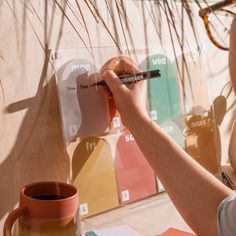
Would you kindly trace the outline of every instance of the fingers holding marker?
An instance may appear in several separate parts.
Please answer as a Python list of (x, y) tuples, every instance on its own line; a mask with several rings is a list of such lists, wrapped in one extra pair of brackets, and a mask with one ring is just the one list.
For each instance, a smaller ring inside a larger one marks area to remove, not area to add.
[(119, 78), (117, 74), (111, 69), (105, 69), (104, 71), (103, 69), (102, 76), (102, 77), (108, 85), (115, 86), (121, 85), (123, 84), (121, 80)]
[(128, 90), (125, 84), (121, 81), (114, 71), (110, 70), (105, 70), (102, 75), (102, 77), (105, 81), (109, 88), (105, 88), (105, 92), (110, 96), (115, 95), (113, 96), (118, 96), (122, 89), (122, 91)]
[(103, 68), (102, 69), (100, 73), (101, 73), (101, 79), (105, 81), (107, 85), (107, 86), (102, 87), (103, 91), (104, 91), (108, 98), (112, 98), (114, 90), (114, 87), (121, 86), (123, 85), (122, 81), (120, 81), (118, 77), (111, 69)]
[[(108, 91), (111, 91), (108, 96), (108, 98), (113, 98), (109, 100), (110, 107), (114, 106), (111, 102), (115, 102), (115, 106), (120, 113), (123, 123), (127, 125), (133, 121), (134, 117), (138, 114), (147, 114), (146, 107), (146, 90), (147, 81), (139, 78), (145, 78), (147, 72), (143, 72), (144, 74), (138, 74), (142, 73), (138, 67), (128, 58), (123, 56), (118, 56), (120, 57), (113, 58), (103, 65), (100, 72), (101, 76), (101, 79), (105, 81), (109, 88), (106, 87), (105, 93), (108, 94)], [(129, 78), (131, 79), (129, 83)], [(137, 79), (137, 81), (133, 79)]]
[(135, 63), (131, 61), (131, 59), (125, 56), (118, 56), (111, 59), (104, 64), (100, 71), (102, 79), (105, 80), (105, 81), (113, 94), (114, 96), (120, 89), (123, 91), (127, 90), (127, 88), (119, 78), (118, 76), (128, 74), (139, 72), (140, 70)]

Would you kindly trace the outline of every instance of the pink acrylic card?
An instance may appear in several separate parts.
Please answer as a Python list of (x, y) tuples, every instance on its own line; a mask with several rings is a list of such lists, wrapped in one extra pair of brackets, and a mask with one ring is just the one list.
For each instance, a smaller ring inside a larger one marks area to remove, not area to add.
[(131, 133), (126, 129), (119, 138), (117, 143), (115, 155), (115, 168), (118, 187), (120, 202), (124, 204), (137, 201), (138, 200), (143, 199), (149, 196), (155, 195), (157, 192), (155, 175), (153, 170), (145, 158), (143, 154), (139, 148)]

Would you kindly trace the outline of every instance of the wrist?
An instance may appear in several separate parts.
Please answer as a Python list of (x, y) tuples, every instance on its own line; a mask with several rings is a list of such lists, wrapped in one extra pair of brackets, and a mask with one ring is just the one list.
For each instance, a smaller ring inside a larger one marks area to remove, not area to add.
[(147, 111), (133, 110), (135, 111), (125, 112), (124, 115), (121, 114), (122, 121), (124, 124), (130, 131), (133, 130), (139, 129), (142, 124), (152, 122), (149, 116)]

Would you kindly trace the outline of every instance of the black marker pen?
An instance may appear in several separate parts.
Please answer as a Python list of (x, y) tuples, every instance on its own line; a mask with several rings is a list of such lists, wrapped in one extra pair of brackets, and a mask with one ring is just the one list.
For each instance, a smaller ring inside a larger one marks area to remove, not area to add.
[[(118, 76), (121, 81), (125, 84), (129, 84), (144, 80), (156, 78), (161, 76), (160, 70), (158, 69), (156, 69), (156, 70), (140, 72), (130, 74), (122, 75)], [(106, 87), (107, 85), (105, 81), (103, 80), (100, 81), (95, 83), (90, 86), (91, 87), (98, 86), (102, 86)]]

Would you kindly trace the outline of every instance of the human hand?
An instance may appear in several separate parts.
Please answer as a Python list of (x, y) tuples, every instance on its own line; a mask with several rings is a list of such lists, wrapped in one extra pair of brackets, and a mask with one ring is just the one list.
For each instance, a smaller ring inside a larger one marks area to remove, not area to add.
[(138, 117), (136, 116), (148, 117), (146, 106), (146, 102), (147, 82), (145, 81), (141, 81), (127, 85), (123, 84), (121, 80), (117, 77), (120, 75), (133, 73), (141, 71), (140, 70), (135, 63), (131, 61), (128, 57), (122, 56), (118, 56), (111, 59), (102, 66), (101, 71), (101, 75), (102, 79), (104, 79), (108, 86), (112, 94), (117, 108), (121, 116), (123, 122), (127, 127)]

